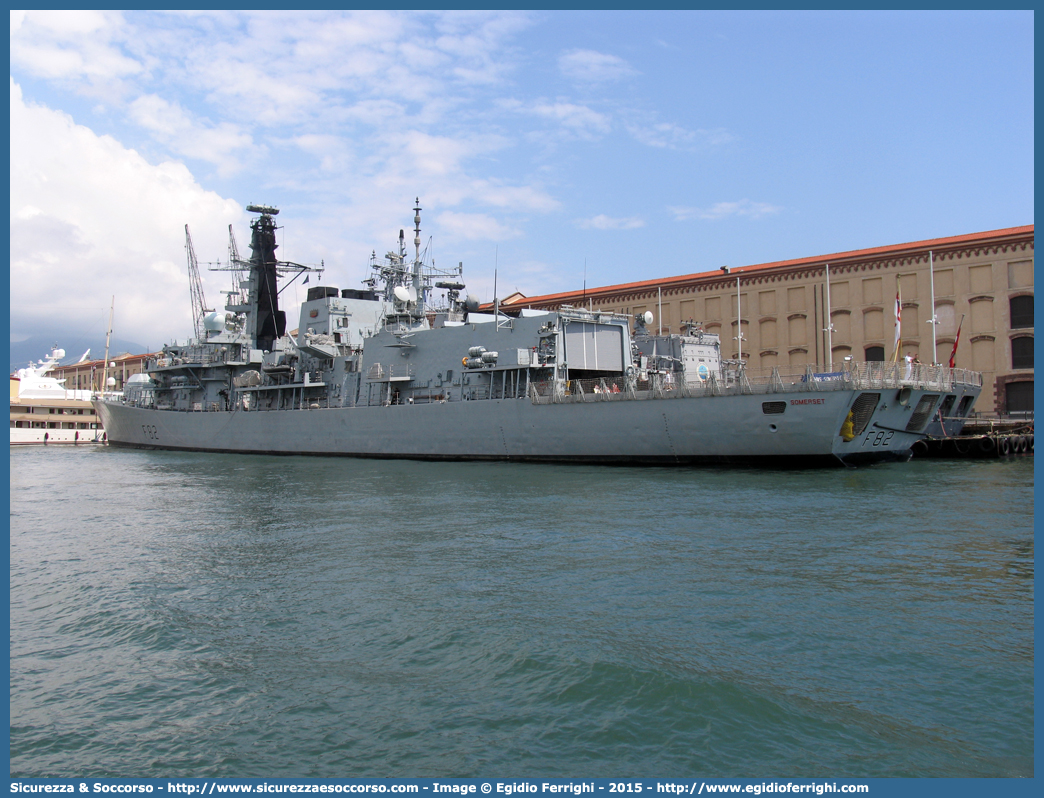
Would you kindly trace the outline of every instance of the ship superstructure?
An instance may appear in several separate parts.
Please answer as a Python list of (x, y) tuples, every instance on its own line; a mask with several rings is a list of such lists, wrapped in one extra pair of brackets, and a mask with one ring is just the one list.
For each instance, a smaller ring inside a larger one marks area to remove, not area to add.
[(65, 350), (55, 347), (48, 356), (17, 371), (10, 378), (10, 436), (12, 445), (32, 444), (101, 442), (105, 437), (91, 401), (92, 391), (65, 388), (65, 379), (58, 379), (50, 373), (65, 356)]
[(893, 363), (846, 363), (822, 370), (809, 367), (752, 372), (742, 360), (722, 360), (719, 338), (692, 321), (681, 334), (654, 335), (647, 327), (651, 319), (569, 306), (553, 312), (522, 309), (516, 316), (478, 312), (478, 301), (463, 293), (462, 266), (440, 271), (421, 252), (419, 200), (414, 210), (414, 252), (408, 253), (404, 232), (382, 260), (373, 255), (364, 289), (309, 288), (295, 336), (286, 334), (285, 314), (279, 307), (279, 278), (309, 269), (275, 259), (275, 208), (254, 205), (250, 260), (239, 262), (247, 272), (221, 312), (206, 315), (203, 336), (165, 348), (143, 378), (127, 385), (122, 398), (96, 402), (113, 445), (237, 452), (451, 459), (623, 462), (754, 462), (760, 464), (854, 463), (906, 458), (939, 407), (966, 417), (981, 389), (981, 375), (964, 370)]

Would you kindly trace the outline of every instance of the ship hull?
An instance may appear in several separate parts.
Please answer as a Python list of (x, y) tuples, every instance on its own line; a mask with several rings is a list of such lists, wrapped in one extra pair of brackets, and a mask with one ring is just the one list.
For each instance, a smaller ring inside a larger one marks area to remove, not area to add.
[(12, 428), (10, 433), (12, 446), (21, 445), (76, 444), (91, 444), (104, 442), (103, 430), (34, 429), (18, 429)]
[[(179, 412), (96, 402), (111, 444), (127, 447), (238, 453), (458, 460), (626, 463), (749, 463), (782, 466), (857, 464), (908, 459), (920, 434), (904, 431), (909, 415), (901, 405), (876, 407), (860, 433), (847, 442), (840, 432), (858, 391), (842, 390), (825, 392), (794, 391), (771, 394), (639, 399), (591, 398), (586, 401), (539, 404), (526, 399), (438, 402), (429, 404), (266, 411)], [(776, 412), (765, 413), (770, 402)]]

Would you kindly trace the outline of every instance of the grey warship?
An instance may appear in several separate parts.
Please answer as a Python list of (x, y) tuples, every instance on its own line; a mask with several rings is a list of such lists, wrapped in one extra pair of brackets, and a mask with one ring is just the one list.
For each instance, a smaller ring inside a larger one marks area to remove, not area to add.
[(408, 253), (404, 232), (384, 258), (372, 257), (364, 289), (309, 288), (295, 336), (288, 333), (278, 285), (311, 269), (276, 258), (276, 207), (252, 206), (250, 260), (232, 259), (233, 285), (223, 312), (196, 307), (196, 336), (167, 346), (117, 395), (94, 400), (112, 446), (215, 452), (429, 459), (664, 464), (743, 463), (771, 467), (860, 464), (906, 459), (932, 419), (945, 407), (947, 417), (966, 418), (982, 387), (980, 373), (918, 364), (848, 362), (819, 370), (811, 366), (753, 371), (741, 360), (722, 359), (719, 338), (692, 321), (682, 333), (653, 334), (649, 318), (568, 306), (552, 311), (480, 312), (475, 297), (464, 295), (463, 266), (441, 271), (421, 248), (419, 199), (414, 210), (414, 252)]

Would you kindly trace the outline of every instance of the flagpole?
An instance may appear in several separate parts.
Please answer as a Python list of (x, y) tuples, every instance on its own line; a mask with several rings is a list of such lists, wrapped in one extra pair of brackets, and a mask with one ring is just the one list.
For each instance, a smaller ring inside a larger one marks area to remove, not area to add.
[(829, 264), (825, 264), (826, 290), (825, 298), (826, 326), (824, 330), (827, 334), (826, 345), (827, 372), (831, 371), (832, 367), (832, 335), (833, 327), (830, 312), (831, 308), (830, 293), (829, 270)]
[(937, 358), (937, 354), (936, 327), (938, 323), (935, 306), (934, 283), (933, 252), (929, 251), (930, 282), (930, 294), (932, 303), (931, 310), (931, 318), (928, 323), (931, 324), (932, 336), (932, 365), (938, 365)]
[(107, 380), (109, 363), (108, 359), (109, 355), (109, 347), (112, 329), (114, 305), (114, 295), (111, 303), (108, 329), (106, 338), (105, 359), (103, 365), (103, 370), (101, 391), (101, 395), (103, 399), (107, 388)]
[(901, 275), (897, 275), (897, 286), (896, 301), (894, 310), (895, 316), (895, 337), (893, 357), (893, 362), (898, 362), (898, 354), (901, 342)]
[(737, 361), (742, 361), (742, 340), (741, 307), (740, 282), (740, 278), (737, 274), (737, 334), (738, 356)]

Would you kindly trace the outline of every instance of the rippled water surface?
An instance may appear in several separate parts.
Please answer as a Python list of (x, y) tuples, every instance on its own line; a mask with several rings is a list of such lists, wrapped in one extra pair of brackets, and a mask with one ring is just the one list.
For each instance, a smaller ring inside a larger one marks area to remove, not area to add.
[(679, 776), (1028, 776), (1033, 774), (1033, 458), (1011, 461), (921, 461), (853, 470), (788, 472), (279, 458), (51, 447), (11, 450), (11, 771), (13, 776), (260, 777)]

